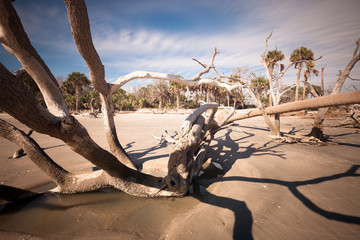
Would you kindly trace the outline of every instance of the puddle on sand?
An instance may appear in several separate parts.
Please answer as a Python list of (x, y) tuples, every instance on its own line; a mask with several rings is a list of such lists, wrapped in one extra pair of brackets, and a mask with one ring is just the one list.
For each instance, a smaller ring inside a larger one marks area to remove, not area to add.
[(0, 231), (24, 233), (42, 238), (50, 239), (65, 238), (103, 238), (107, 239), (111, 238), (124, 239), (159, 239), (170, 221), (179, 214), (186, 213), (195, 207), (200, 201), (190, 196), (179, 198), (143, 198), (133, 197), (118, 191), (112, 190), (70, 195), (62, 195), (50, 194), (41, 196), (27, 202), (17, 203), (0, 204)]

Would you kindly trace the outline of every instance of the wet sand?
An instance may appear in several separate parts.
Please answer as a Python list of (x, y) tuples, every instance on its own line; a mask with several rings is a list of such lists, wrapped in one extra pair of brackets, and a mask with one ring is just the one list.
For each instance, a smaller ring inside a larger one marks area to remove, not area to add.
[[(164, 239), (358, 239), (360, 232), (360, 131), (355, 129), (337, 128), (335, 120), (328, 120), (325, 134), (329, 135), (332, 143), (326, 146), (312, 146), (301, 144), (283, 144), (272, 141), (267, 137), (268, 132), (261, 117), (240, 121), (230, 127), (219, 132), (213, 142), (213, 148), (209, 155), (213, 161), (220, 163), (226, 172), (224, 176), (207, 178), (205, 173), (200, 179), (201, 194), (191, 194), (182, 198), (162, 198), (148, 199), (133, 197), (114, 190), (72, 195), (47, 195), (16, 204), (0, 204), (0, 239)], [(160, 176), (166, 175), (167, 158), (171, 145), (158, 145), (153, 135), (160, 136), (165, 129), (171, 134), (178, 130), (187, 115), (147, 114), (122, 114), (116, 116), (116, 124), (120, 141), (142, 171)], [(19, 159), (8, 159), (18, 147), (4, 139), (0, 138), (0, 183), (33, 191), (45, 190), (53, 187), (48, 177), (39, 170), (26, 156)], [(33, 137), (53, 159), (68, 170), (75, 172), (91, 171), (94, 166), (70, 150), (60, 141), (34, 132)], [(97, 143), (108, 150), (106, 142), (102, 119), (92, 119), (85, 117), (78, 117)], [(312, 119), (282, 118), (282, 131), (303, 134), (310, 133)], [(17, 122), (7, 115), (0, 114), (0, 117), (12, 123)], [(27, 127), (21, 126), (22, 130), (27, 131)]]

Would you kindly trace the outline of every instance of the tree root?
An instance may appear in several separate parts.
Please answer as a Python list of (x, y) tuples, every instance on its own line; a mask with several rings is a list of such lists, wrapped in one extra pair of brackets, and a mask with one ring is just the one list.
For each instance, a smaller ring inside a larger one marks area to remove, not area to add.
[(317, 146), (323, 146), (328, 144), (329, 143), (325, 141), (321, 141), (320, 139), (313, 136), (305, 135), (295, 135), (283, 134), (285, 135), (281, 137), (275, 136), (268, 136), (271, 138), (275, 141), (282, 143), (297, 144), (303, 144)]
[(309, 134), (305, 136), (312, 137), (313, 137), (323, 142), (326, 142), (327, 140), (323, 133), (323, 131), (319, 128), (315, 126), (314, 126)]

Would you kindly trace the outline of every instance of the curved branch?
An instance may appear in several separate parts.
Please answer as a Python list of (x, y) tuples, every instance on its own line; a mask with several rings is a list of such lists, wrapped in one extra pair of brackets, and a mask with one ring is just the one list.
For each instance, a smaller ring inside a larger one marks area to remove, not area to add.
[(79, 52), (85, 61), (90, 71), (90, 79), (95, 89), (104, 95), (109, 93), (109, 87), (105, 80), (105, 72), (104, 67), (96, 50), (93, 44), (91, 34), (88, 15), (86, 6), (83, 0), (64, 0), (66, 7), (71, 29), (74, 40)]
[(54, 181), (58, 184), (64, 183), (66, 177), (68, 177), (70, 173), (68, 172), (53, 161), (41, 148), (34, 140), (22, 131), (0, 118), (0, 136), (16, 144), (21, 147), (33, 162)]
[(216, 54), (218, 54), (217, 50), (215, 47), (214, 50), (213, 54), (211, 58), (210, 64), (206, 67), (206, 66), (196, 59), (192, 59), (197, 62), (202, 66), (205, 68), (205, 69), (196, 74), (195, 76), (190, 79), (191, 80), (199, 80), (202, 75), (209, 72), (211, 68), (215, 68), (214, 63), (215, 58)]
[(360, 81), (360, 78), (353, 78), (349, 76), (347, 77), (350, 79), (356, 81)]
[(315, 97), (319, 97), (319, 96), (311, 84), (307, 81), (301, 81), (305, 86), (306, 84), (306, 87), (310, 90), (311, 94)]
[(64, 0), (66, 7), (73, 37), (77, 47), (81, 55), (85, 61), (90, 71), (90, 79), (95, 89), (100, 93), (103, 105), (104, 121), (105, 129), (107, 137), (107, 140), (110, 146), (110, 150), (121, 162), (134, 169), (136, 169), (135, 165), (126, 153), (120, 143), (117, 136), (113, 116), (113, 105), (111, 97), (110, 86), (105, 80), (105, 72), (104, 67), (94, 46), (92, 40), (86, 6), (83, 0)]
[(65, 116), (70, 114), (58, 84), (55, 78), (52, 74), (49, 69), (33, 47), (27, 35), (24, 30), (20, 20), (10, 1), (0, 1), (0, 41), (4, 48), (18, 59), (27, 72), (36, 82), (43, 96), (49, 111), (57, 116)]
[(199, 86), (203, 84), (206, 84), (216, 86), (223, 87), (230, 91), (236, 88), (242, 86), (239, 84), (234, 84), (222, 82), (216, 79), (206, 79), (208, 78), (197, 80), (188, 80), (177, 76), (173, 74), (162, 73), (154, 72), (140, 71), (136, 71), (131, 73), (124, 76), (120, 77), (112, 84), (111, 85), (111, 91), (112, 93), (116, 91), (122, 86), (127, 83), (135, 79), (143, 78), (149, 78), (153, 79), (166, 80), (182, 84), (188, 86)]
[(296, 87), (296, 84), (293, 85), (289, 87), (281, 93), (280, 92), (279, 99), (280, 100), (282, 96), (293, 88)]
[[(93, 141), (84, 127), (72, 116), (67, 116), (63, 118), (56, 117), (47, 111), (42, 105), (38, 104), (35, 98), (20, 80), (19, 80), (4, 67), (0, 63), (0, 108), (8, 113), (15, 118), (35, 131), (57, 138), (65, 142), (75, 152), (79, 154), (92, 163), (105, 171), (107, 182), (101, 182), (100, 179), (91, 178), (92, 183), (87, 183), (80, 181), (75, 187), (71, 187), (70, 183), (72, 180), (69, 181), (69, 187), (61, 186), (61, 192), (70, 193), (78, 191), (83, 191), (95, 188), (102, 184), (109, 185), (128, 193), (137, 196), (151, 196), (161, 189), (164, 184), (160, 178), (138, 172), (125, 166), (114, 155), (103, 149)], [(174, 193), (163, 191), (160, 196), (178, 195)], [(73, 179), (79, 179), (76, 174)]]

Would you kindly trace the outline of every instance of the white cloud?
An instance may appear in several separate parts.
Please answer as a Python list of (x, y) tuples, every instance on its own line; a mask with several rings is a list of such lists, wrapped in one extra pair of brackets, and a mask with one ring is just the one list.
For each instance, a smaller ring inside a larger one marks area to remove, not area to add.
[[(355, 0), (285, 1), (280, 0), (262, 1), (191, 1), (192, 5), (186, 1), (180, 1), (176, 5), (158, 0), (159, 1), (131, 3), (127, 5), (122, 2), (115, 2), (111, 7), (115, 10), (123, 8), (123, 12), (114, 12), (108, 8), (89, 2), (89, 15), (92, 25), (92, 32), (95, 46), (106, 67), (106, 74), (108, 79), (114, 79), (135, 70), (144, 70), (176, 73), (190, 78), (202, 68), (190, 58), (196, 58), (204, 63), (208, 63), (215, 45), (221, 53), (216, 57), (215, 64), (220, 72), (230, 73), (234, 67), (247, 67), (255, 71), (261, 69), (260, 56), (264, 50), (264, 41), (267, 35), (273, 30), (273, 35), (269, 43), (269, 50), (274, 49), (276, 45), (288, 57), (293, 50), (301, 46), (306, 46), (313, 50), (316, 56), (324, 56), (317, 63), (317, 67), (326, 66), (326, 80), (334, 82), (338, 70), (344, 68), (352, 55), (355, 39), (360, 36), (359, 22), (360, 18), (358, 11), (360, 7), (360, 2)], [(45, 55), (57, 51), (67, 55), (80, 57), (71, 37), (65, 11), (58, 6), (44, 12), (43, 19), (55, 19), (58, 29), (52, 29), (55, 34), (51, 33), (50, 21), (44, 23), (39, 14), (30, 15), (22, 14), (26, 26), (35, 45), (50, 49)], [(205, 11), (198, 13), (200, 17), (210, 8), (214, 9), (210, 17), (213, 23), (228, 17), (226, 24), (220, 26), (204, 25), (197, 31), (184, 29), (171, 31), (163, 29), (155, 29), (145, 23), (138, 25), (133, 23), (135, 17), (160, 9), (188, 16), (190, 6), (194, 6)], [(296, 77), (292, 69), (284, 78), (289, 84)], [(360, 77), (359, 64), (353, 71), (353, 76)], [(44, 8), (35, 6), (32, 10), (37, 13)], [(314, 82), (319, 83), (319, 78), (313, 77)], [(355, 83), (360, 87), (360, 83)]]

